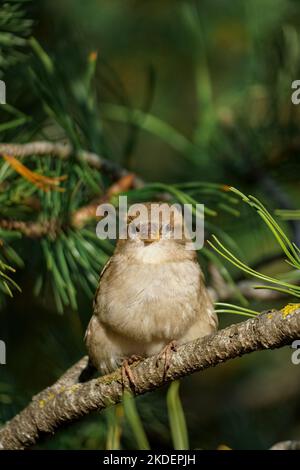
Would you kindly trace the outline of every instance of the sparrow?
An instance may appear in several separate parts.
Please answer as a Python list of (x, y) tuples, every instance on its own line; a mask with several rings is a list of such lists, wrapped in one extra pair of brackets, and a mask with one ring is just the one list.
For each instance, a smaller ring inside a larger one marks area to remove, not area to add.
[(109, 373), (120, 366), (130, 381), (134, 384), (134, 379), (129, 366), (135, 360), (158, 354), (158, 361), (164, 357), (166, 374), (173, 351), (180, 345), (212, 333), (218, 328), (218, 319), (204, 281), (204, 277), (197, 259), (196, 250), (186, 249), (189, 238), (185, 235), (174, 237), (179, 224), (184, 228), (183, 214), (178, 209), (173, 212), (169, 224), (164, 224), (160, 217), (155, 221), (151, 215), (152, 203), (145, 203), (147, 216), (143, 218), (138, 214), (128, 217), (126, 223), (128, 237), (117, 241), (114, 253), (102, 270), (93, 305), (93, 313), (85, 335), (85, 341), (91, 363), (103, 374)]

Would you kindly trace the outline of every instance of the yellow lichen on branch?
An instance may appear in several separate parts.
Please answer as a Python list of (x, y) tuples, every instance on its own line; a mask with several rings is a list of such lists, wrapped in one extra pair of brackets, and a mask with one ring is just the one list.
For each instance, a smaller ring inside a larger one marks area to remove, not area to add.
[(294, 313), (295, 311), (300, 310), (300, 304), (298, 303), (288, 303), (282, 310), (281, 309), (283, 318), (287, 317), (289, 315)]

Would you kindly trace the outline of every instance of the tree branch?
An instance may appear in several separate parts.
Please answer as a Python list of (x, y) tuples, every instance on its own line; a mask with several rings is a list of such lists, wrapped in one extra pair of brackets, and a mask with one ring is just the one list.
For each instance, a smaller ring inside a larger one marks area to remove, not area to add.
[[(74, 150), (70, 143), (61, 143), (45, 141), (37, 141), (24, 144), (6, 143), (0, 143), (0, 154), (5, 154), (21, 158), (33, 155), (52, 155), (64, 160), (70, 157), (74, 152)], [(92, 167), (96, 169), (101, 170), (109, 174), (114, 179), (118, 179), (127, 174), (128, 172), (116, 163), (106, 159), (99, 155), (89, 151), (81, 150), (77, 156), (83, 159)]]
[[(81, 207), (71, 214), (69, 224), (70, 227), (80, 229), (89, 221), (96, 218), (97, 207), (104, 202), (108, 202), (113, 195), (118, 194), (129, 189), (134, 186), (134, 174), (128, 173), (107, 189), (105, 193), (95, 198), (86, 205)], [(0, 219), (0, 228), (12, 231), (17, 231), (29, 238), (41, 238), (46, 236), (54, 239), (62, 229), (61, 222), (58, 217), (57, 219), (53, 219), (40, 221), (28, 221), (5, 219)]]
[(55, 219), (43, 221), (26, 221), (6, 219), (0, 219), (0, 228), (11, 231), (16, 231), (29, 238), (41, 238), (45, 236), (48, 236), (54, 239), (61, 228), (59, 223)]
[[(163, 365), (156, 366), (157, 357), (151, 357), (139, 362), (132, 366), (136, 384), (135, 394), (139, 395), (157, 389), (165, 383), (208, 368), (257, 350), (279, 348), (289, 344), (300, 337), (300, 306), (296, 304), (294, 308), (265, 312), (255, 318), (240, 323), (234, 324), (207, 337), (201, 338), (182, 346), (173, 354), (171, 365), (166, 378), (164, 380)], [(36, 395), (25, 409), (5, 425), (0, 431), (0, 449), (21, 449), (33, 445), (44, 433), (54, 433), (58, 427), (88, 414), (95, 410), (101, 410), (122, 400), (123, 390), (120, 369), (109, 375), (84, 382), (78, 382), (86, 368), (89, 360), (85, 356), (60, 378), (55, 384)]]
[[(137, 188), (143, 186), (143, 181), (134, 174), (123, 168), (116, 163), (106, 159), (94, 153), (83, 150), (80, 150), (77, 156), (83, 159), (93, 168), (100, 170), (109, 175), (114, 184), (109, 188), (105, 195), (100, 196), (75, 212), (71, 218), (71, 225), (75, 228), (79, 228), (92, 218), (94, 218), (96, 213), (96, 209), (100, 203), (105, 201), (112, 195), (133, 188)], [(37, 141), (24, 144), (4, 143), (0, 144), (0, 155), (8, 155), (21, 158), (33, 155), (52, 155), (62, 159), (68, 159), (74, 152), (73, 147), (68, 143), (60, 143), (44, 141)], [(40, 238), (49, 235), (54, 238), (61, 228), (58, 220), (51, 220), (42, 222), (30, 221), (19, 221), (4, 219), (0, 221), (0, 227), (9, 230), (15, 230), (30, 238)]]
[[(8, 143), (4, 143), (0, 144), (0, 153), (22, 158), (34, 155), (52, 155), (62, 159), (68, 159), (74, 152), (73, 147), (68, 143), (61, 143), (45, 141), (36, 141), (24, 144)], [(102, 157), (92, 152), (83, 151), (79, 154), (88, 164), (97, 169), (105, 169), (107, 165), (109, 165), (108, 169), (116, 170), (116, 166)], [(114, 165), (111, 168), (110, 165)]]

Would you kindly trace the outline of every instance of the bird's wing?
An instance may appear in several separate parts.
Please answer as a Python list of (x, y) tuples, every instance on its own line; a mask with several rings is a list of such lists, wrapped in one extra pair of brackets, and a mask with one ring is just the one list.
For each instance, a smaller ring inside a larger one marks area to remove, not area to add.
[[(102, 277), (108, 268), (111, 263), (111, 259), (113, 258), (109, 258), (109, 259), (106, 263), (102, 269), (102, 270), (100, 273), (98, 286), (93, 300), (93, 311), (95, 311), (95, 303), (98, 296), (99, 291)], [(91, 333), (91, 331), (93, 323), (94, 315), (91, 318), (84, 336), (84, 341), (86, 342), (88, 338), (88, 337)]]
[(104, 274), (107, 270), (111, 263), (112, 257), (108, 259), (108, 260), (102, 269), (102, 271), (100, 273), (98, 286), (94, 296), (93, 305), (95, 305), (95, 302), (98, 296), (99, 291), (101, 282), (101, 280)]
[(110, 257), (102, 269), (102, 271), (100, 273), (99, 284), (100, 282), (100, 281), (105, 272), (111, 263), (112, 257)]
[(86, 344), (90, 335), (91, 335), (92, 323), (91, 323), (94, 316), (93, 315), (89, 322), (86, 330), (84, 336), (84, 341)]
[(209, 292), (205, 284), (205, 279), (203, 274), (201, 271), (200, 282), (200, 295), (202, 299), (202, 301), (204, 305), (203, 306), (207, 314), (210, 325), (216, 330), (218, 327), (218, 317), (216, 313), (214, 308), (214, 304)]
[(212, 307), (210, 308), (208, 308), (208, 314), (210, 321), (211, 324), (217, 331), (219, 323), (218, 317), (214, 309), (214, 307), (212, 303), (211, 302)]

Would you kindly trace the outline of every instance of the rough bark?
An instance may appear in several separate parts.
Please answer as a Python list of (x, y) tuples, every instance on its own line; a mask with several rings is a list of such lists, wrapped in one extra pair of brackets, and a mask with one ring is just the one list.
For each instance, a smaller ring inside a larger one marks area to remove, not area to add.
[[(300, 307), (297, 303), (295, 306), (289, 306), (279, 311), (269, 311), (241, 323), (234, 324), (207, 337), (201, 338), (182, 346), (173, 354), (171, 364), (166, 377), (164, 379), (163, 364), (156, 366), (157, 357), (150, 357), (133, 365), (132, 369), (136, 385), (134, 393), (138, 395), (157, 389), (165, 383), (208, 368), (257, 350), (279, 348), (289, 344), (294, 340), (300, 338)], [(34, 445), (42, 434), (49, 433), (54, 433), (59, 426), (77, 419), (95, 410), (101, 410), (121, 401), (123, 392), (122, 379), (119, 369), (109, 375), (83, 382), (79, 381), (87, 370), (88, 358), (84, 357), (61, 377), (55, 384), (36, 395), (28, 406), (4, 426), (0, 431), (0, 449), (21, 449)]]
[[(50, 155), (64, 160), (69, 158), (75, 154), (74, 148), (72, 146), (69, 142), (64, 143), (45, 141), (36, 141), (24, 144), (8, 143), (0, 143), (0, 155), (8, 155), (16, 157), (23, 158), (34, 155)], [(85, 150), (79, 150), (76, 154), (77, 158), (84, 160), (91, 167), (102, 171), (110, 177), (113, 181), (117, 181), (122, 178), (132, 173), (115, 162), (105, 158), (93, 152)], [(134, 186), (139, 187), (143, 185), (143, 181), (134, 174)]]
[[(74, 152), (74, 150), (70, 143), (61, 143), (45, 141), (37, 141), (35, 142), (30, 142), (25, 144), (5, 143), (0, 143), (0, 154), (4, 154), (22, 158), (34, 155), (52, 155), (62, 159), (68, 159)], [(110, 161), (95, 153), (82, 150), (78, 153), (78, 157), (84, 159), (90, 166), (108, 173), (115, 179), (119, 179), (129, 172), (115, 163)]]
[(0, 228), (11, 231), (16, 231), (27, 237), (32, 239), (41, 238), (47, 236), (54, 238), (61, 228), (57, 220), (48, 220), (42, 222), (28, 221), (1, 219), (0, 222)]

